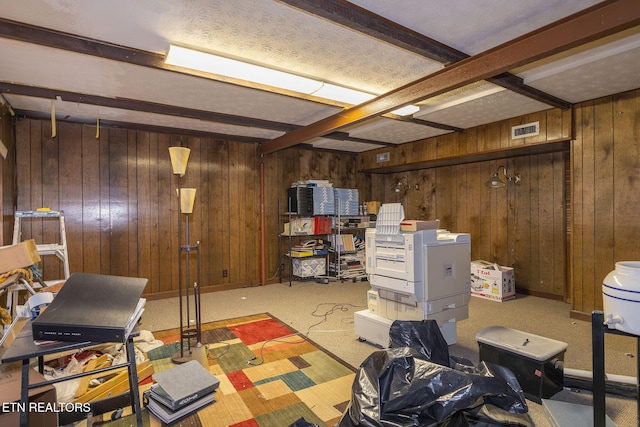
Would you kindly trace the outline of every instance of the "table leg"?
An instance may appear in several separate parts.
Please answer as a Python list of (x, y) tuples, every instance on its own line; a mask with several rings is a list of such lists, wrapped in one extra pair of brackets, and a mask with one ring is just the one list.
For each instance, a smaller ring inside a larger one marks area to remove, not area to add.
[(130, 393), (132, 404), (132, 408), (136, 415), (137, 426), (142, 426), (142, 418), (140, 400), (138, 385), (138, 379), (135, 355), (134, 340), (130, 337), (127, 341), (127, 355), (129, 363), (128, 372), (129, 370)]
[(23, 359), (22, 362), (21, 392), (21, 404), (24, 406), (20, 412), (20, 427), (28, 427), (28, 421), (29, 401), (28, 397), (29, 385), (29, 359)]

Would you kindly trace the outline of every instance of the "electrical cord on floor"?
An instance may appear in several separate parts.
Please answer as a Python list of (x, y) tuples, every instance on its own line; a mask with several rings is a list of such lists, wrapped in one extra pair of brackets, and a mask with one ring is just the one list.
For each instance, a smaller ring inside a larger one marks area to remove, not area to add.
[[(310, 326), (307, 330), (306, 336), (310, 333), (310, 329), (323, 323), (327, 321), (328, 317), (337, 311), (344, 312), (348, 312), (351, 308), (355, 309), (362, 308), (367, 308), (362, 306), (358, 306), (348, 303), (321, 303), (316, 306), (316, 308), (311, 314), (311, 316), (316, 317), (321, 317), (322, 319), (321, 321), (315, 324)], [(332, 305), (332, 307), (322, 314), (318, 314), (317, 312), (322, 305)]]
[[(227, 353), (231, 345), (229, 342), (222, 342), (225, 346), (224, 350), (219, 354), (212, 357), (210, 354), (213, 350), (209, 347), (213, 344), (202, 344), (205, 348), (207, 359), (216, 360), (220, 358), (226, 353)], [(177, 350), (180, 350), (180, 341), (176, 341), (174, 344)], [(183, 346), (184, 351), (185, 350), (189, 350), (189, 346)]]
[(279, 266), (276, 270), (273, 276), (272, 276), (268, 278), (267, 277), (267, 281), (272, 280), (278, 277), (281, 269), (281, 266)]
[(222, 342), (223, 345), (224, 343), (226, 347), (224, 349), (221, 353), (212, 357), (210, 357), (210, 353), (213, 351), (209, 349), (209, 346), (207, 346), (207, 358), (210, 359), (215, 360), (219, 359), (226, 354), (229, 350), (231, 346), (232, 345), (228, 342)]
[[(326, 322), (329, 316), (337, 312), (347, 312), (351, 309), (363, 308), (364, 307), (348, 303), (339, 303), (329, 302), (327, 303), (319, 303), (311, 313), (311, 317), (319, 317), (321, 320), (309, 326), (306, 332), (302, 335), (302, 339), (297, 341), (285, 340), (283, 339), (295, 336), (301, 336), (300, 333), (295, 333), (265, 341), (260, 348), (260, 352), (259, 357), (254, 357), (247, 362), (249, 365), (256, 366), (260, 365), (264, 362), (263, 353), (265, 346), (271, 342), (278, 342), (292, 344), (300, 344), (307, 341), (312, 328), (316, 327)], [(210, 355), (214, 351), (209, 347), (213, 344), (205, 344), (207, 359), (217, 360), (224, 356), (229, 350), (232, 345), (228, 342), (221, 342), (226, 345), (222, 352), (216, 355)], [(330, 305), (331, 307), (323, 313), (318, 313), (320, 306)], [(345, 330), (328, 330), (323, 332), (341, 332)], [(180, 347), (180, 340), (174, 343), (179, 350)]]
[[(268, 340), (261, 344), (259, 356), (254, 357), (246, 363), (253, 366), (258, 366), (264, 363), (263, 351), (266, 345), (271, 342), (278, 342), (292, 344), (301, 344), (308, 340), (308, 336), (311, 331), (311, 329), (327, 321), (329, 316), (336, 312), (348, 312), (352, 308), (357, 309), (363, 306), (358, 306), (348, 303), (319, 303), (311, 314), (311, 316), (323, 318), (320, 321), (308, 327), (306, 333), (302, 335), (302, 339), (297, 341), (283, 340), (287, 338), (301, 335), (298, 333), (291, 334)], [(317, 313), (322, 305), (332, 305), (329, 309), (323, 313)]]

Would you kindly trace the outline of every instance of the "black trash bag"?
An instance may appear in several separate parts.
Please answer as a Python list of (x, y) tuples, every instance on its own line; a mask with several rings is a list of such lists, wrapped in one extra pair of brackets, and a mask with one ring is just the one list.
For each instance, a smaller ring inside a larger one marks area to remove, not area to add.
[(304, 417), (301, 417), (288, 427), (320, 427), (316, 424), (313, 424), (306, 421)]
[(430, 320), (413, 321), (397, 320), (392, 323), (389, 333), (390, 341), (389, 348), (409, 347), (420, 351), (428, 361), (449, 366), (449, 356), (448, 345), (439, 328), (436, 321), (429, 319)]
[(455, 356), (450, 356), (449, 360), (449, 364), (448, 366), (456, 370), (472, 374), (482, 373), (484, 368), (482, 366), (478, 367), (473, 366), (472, 362), (466, 358)]
[(508, 369), (483, 363), (476, 368), (476, 373), (465, 372), (426, 360), (420, 350), (407, 347), (401, 347), (375, 352), (362, 363), (352, 386), (352, 398), (349, 406), (339, 422), (338, 427), (362, 426), (376, 427), (441, 426), (454, 427), (477, 426), (497, 424), (533, 426), (523, 393), (514, 375)]

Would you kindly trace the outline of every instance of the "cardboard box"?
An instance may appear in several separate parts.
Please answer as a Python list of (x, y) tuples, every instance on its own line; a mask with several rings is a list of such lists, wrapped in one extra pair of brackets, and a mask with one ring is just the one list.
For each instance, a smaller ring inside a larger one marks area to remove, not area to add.
[[(20, 412), (18, 412), (21, 392), (21, 368), (19, 363), (9, 365), (3, 365), (4, 369), (0, 374), (0, 425), (5, 426), (18, 426), (20, 423)], [(58, 414), (54, 409), (57, 402), (56, 390), (54, 386), (50, 384), (29, 390), (28, 394), (30, 403), (27, 409), (29, 409), (28, 418), (28, 425), (33, 427), (40, 426), (58, 426)], [(29, 369), (29, 383), (32, 384), (44, 381), (46, 380), (36, 369)]]
[(369, 215), (374, 214), (372, 215), (377, 215), (379, 211), (381, 205), (381, 201), (368, 201), (363, 203), (367, 206), (367, 214)]
[(4, 246), (0, 247), (0, 273), (4, 273), (13, 270), (28, 267), (41, 261), (34, 239), (30, 239), (14, 245)]
[(488, 299), (500, 302), (515, 298), (516, 294), (515, 289), (514, 269), (510, 267), (498, 266), (497, 264), (482, 260), (471, 261), (471, 295), (477, 297)]
[(400, 231), (416, 231), (432, 229), (438, 229), (440, 225), (440, 221), (438, 220), (425, 221), (419, 220), (402, 220), (400, 223)]
[(313, 229), (314, 219), (310, 217), (303, 217), (294, 219), (290, 222), (284, 224), (283, 234), (284, 236), (303, 235), (313, 235)]

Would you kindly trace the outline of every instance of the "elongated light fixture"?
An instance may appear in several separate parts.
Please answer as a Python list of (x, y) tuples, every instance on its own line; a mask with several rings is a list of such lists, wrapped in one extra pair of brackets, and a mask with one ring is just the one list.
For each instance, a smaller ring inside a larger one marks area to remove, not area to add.
[(170, 45), (164, 63), (202, 71), (280, 88), (303, 93), (311, 93), (319, 89), (322, 85), (321, 81), (299, 76), (284, 72), (204, 52), (173, 45)]
[[(324, 82), (320, 80), (305, 77), (217, 55), (170, 44), (169, 49), (163, 61), (167, 64), (192, 69), (287, 90), (315, 96), (321, 98), (356, 105), (376, 97), (376, 95)], [(409, 105), (390, 112), (399, 115), (409, 115), (418, 111), (420, 107)]]

